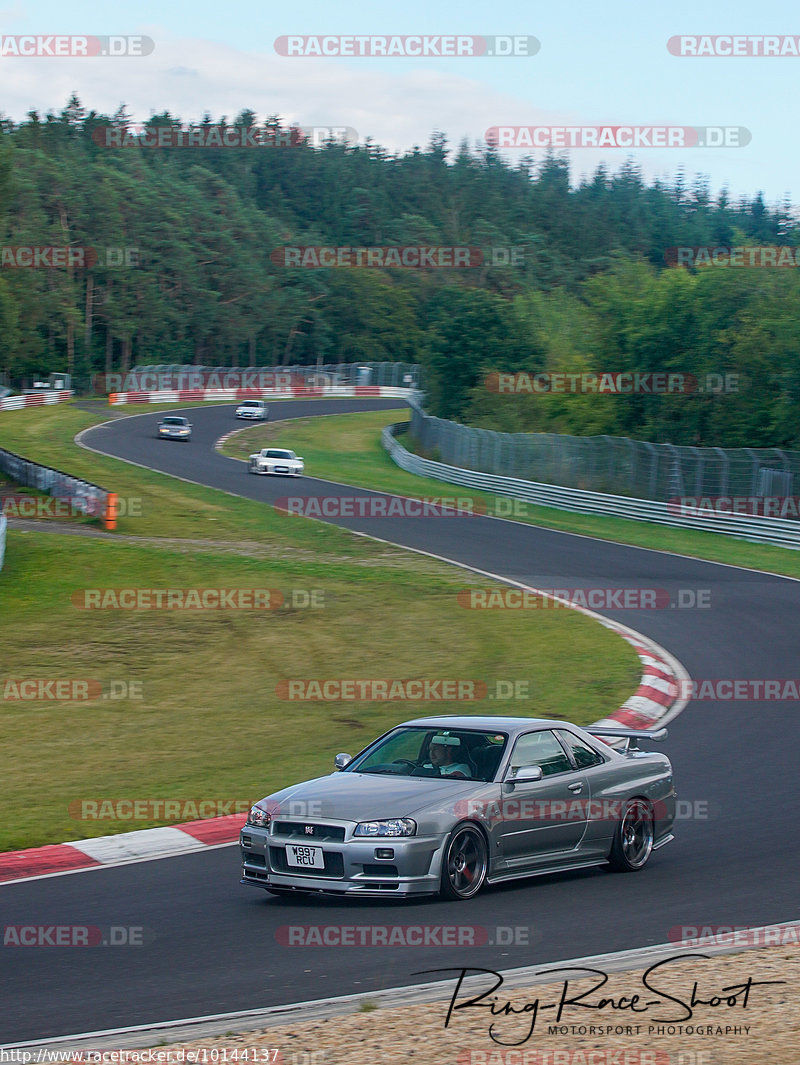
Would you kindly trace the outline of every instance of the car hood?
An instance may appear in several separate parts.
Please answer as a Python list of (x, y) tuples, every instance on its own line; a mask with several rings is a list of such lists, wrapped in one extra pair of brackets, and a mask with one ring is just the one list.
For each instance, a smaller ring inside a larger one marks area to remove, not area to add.
[(309, 819), (318, 817), (356, 822), (415, 815), (424, 810), (435, 810), (447, 808), (486, 785), (479, 781), (338, 772), (289, 787), (266, 797), (260, 802), (267, 807), (277, 804), (280, 811), (275, 816), (290, 819)]

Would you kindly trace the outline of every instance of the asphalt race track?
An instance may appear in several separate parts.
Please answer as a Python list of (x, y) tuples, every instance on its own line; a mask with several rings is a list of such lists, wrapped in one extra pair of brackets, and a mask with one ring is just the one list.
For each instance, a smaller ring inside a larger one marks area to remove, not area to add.
[[(344, 903), (327, 899), (278, 899), (239, 884), (238, 850), (232, 846), (201, 853), (19, 883), (0, 888), (0, 923), (143, 927), (143, 946), (2, 948), (0, 1042), (5, 1043), (324, 998), (431, 980), (414, 974), (430, 968), (476, 966), (500, 970), (667, 942), (672, 928), (687, 925), (755, 926), (797, 919), (800, 828), (796, 800), (800, 726), (797, 702), (692, 702), (672, 724), (664, 747), (675, 767), (679, 799), (707, 803), (707, 817), (678, 821), (675, 841), (655, 854), (642, 874), (619, 876), (602, 869), (556, 875), (485, 889), (470, 903), (433, 901)], [(617, 610), (609, 615), (659, 642), (682, 662), (693, 678), (790, 678), (800, 676), (799, 582), (483, 517), (345, 519), (335, 523), (544, 588), (596, 586), (707, 590), (708, 609)], [(249, 476), (244, 464), (215, 453), (213, 443), (236, 425), (231, 406), (192, 408), (194, 436), (190, 446), (155, 439), (156, 414), (118, 420), (85, 434), (83, 442), (100, 451), (266, 503), (288, 495), (354, 495), (353, 489), (307, 477), (299, 481)], [(481, 925), (495, 941), (498, 928), (528, 928), (528, 942), (470, 947), (285, 947), (276, 936), (281, 925)], [(398, 400), (301, 400), (272, 405), (271, 418), (398, 407)]]

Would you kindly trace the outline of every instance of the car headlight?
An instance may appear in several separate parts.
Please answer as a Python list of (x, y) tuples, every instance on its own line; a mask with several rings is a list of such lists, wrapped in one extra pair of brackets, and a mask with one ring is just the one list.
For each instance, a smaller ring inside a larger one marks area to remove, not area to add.
[(263, 828), (269, 828), (272, 818), (271, 813), (257, 805), (253, 805), (250, 809), (246, 822), (248, 826)]
[(358, 823), (354, 831), (354, 836), (385, 837), (415, 836), (417, 826), (414, 820), (407, 818), (392, 819)]

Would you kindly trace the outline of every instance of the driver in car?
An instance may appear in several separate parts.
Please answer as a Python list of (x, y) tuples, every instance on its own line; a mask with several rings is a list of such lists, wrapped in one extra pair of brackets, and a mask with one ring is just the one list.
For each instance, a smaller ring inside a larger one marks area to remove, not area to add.
[(456, 760), (462, 756), (461, 749), (461, 741), (456, 737), (445, 735), (434, 735), (431, 740), (429, 748), (429, 754), (430, 762), (425, 764), (424, 768), (437, 768), (440, 775), (465, 777), (470, 778), (474, 774), (471, 768), (467, 763)]

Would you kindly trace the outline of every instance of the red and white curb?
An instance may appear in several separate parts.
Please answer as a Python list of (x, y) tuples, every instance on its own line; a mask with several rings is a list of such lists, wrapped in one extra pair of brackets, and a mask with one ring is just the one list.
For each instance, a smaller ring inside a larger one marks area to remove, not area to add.
[(626, 628), (607, 621), (606, 625), (632, 645), (642, 663), (643, 671), (639, 687), (619, 709), (595, 724), (599, 726), (618, 726), (637, 729), (652, 729), (663, 724), (682, 710), (687, 700), (678, 698), (685, 672), (680, 666), (664, 649)]
[(179, 825), (142, 830), (0, 854), (0, 883), (170, 856), (199, 851), (236, 842), (245, 819), (242, 813), (222, 817), (196, 820)]
[(43, 390), (39, 392), (15, 396), (10, 396), (0, 400), (0, 410), (15, 410), (59, 403), (71, 398), (75, 392), (64, 390), (59, 391), (49, 390)]

